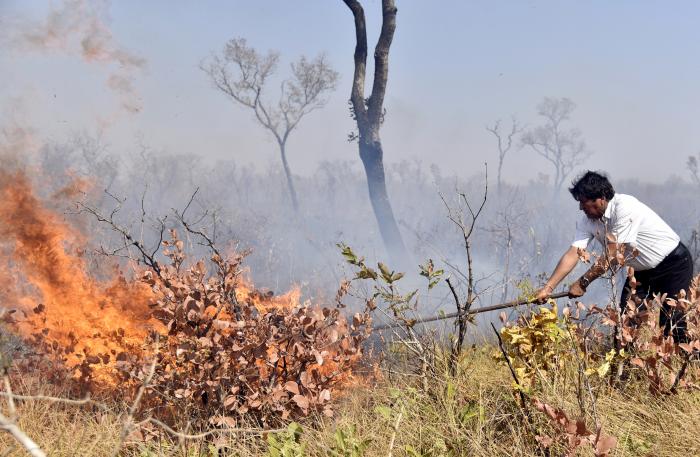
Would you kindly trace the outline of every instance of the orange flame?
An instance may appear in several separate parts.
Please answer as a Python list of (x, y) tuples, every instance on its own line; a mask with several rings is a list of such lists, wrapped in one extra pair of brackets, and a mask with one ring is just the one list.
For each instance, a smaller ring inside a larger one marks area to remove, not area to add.
[(68, 367), (73, 368), (87, 360), (98, 357), (101, 363), (95, 367), (96, 377), (104, 381), (109, 381), (112, 366), (118, 354), (143, 343), (150, 324), (148, 303), (152, 296), (149, 288), (143, 284), (127, 282), (119, 272), (109, 281), (98, 281), (88, 275), (85, 261), (74, 248), (86, 245), (81, 235), (40, 202), (34, 194), (28, 178), (21, 172), (11, 174), (0, 170), (0, 221), (2, 242), (11, 244), (1, 251), (0, 276), (24, 280), (25, 284), (0, 296), (6, 301), (0, 305), (9, 308), (19, 308), (27, 318), (20, 321), (18, 327), (25, 337), (34, 336), (41, 332), (45, 341), (69, 348), (65, 362)]
[[(17, 327), (23, 336), (29, 340), (37, 338), (56, 348), (66, 367), (73, 370), (75, 376), (81, 375), (86, 364), (90, 366), (90, 380), (103, 387), (117, 386), (116, 363), (120, 353), (140, 352), (150, 330), (163, 331), (162, 325), (152, 318), (149, 305), (155, 300), (154, 294), (146, 284), (139, 281), (128, 281), (117, 270), (111, 279), (100, 281), (90, 276), (85, 260), (80, 253), (88, 245), (85, 237), (37, 198), (25, 173), (0, 171), (0, 308), (17, 308), (22, 311)], [(237, 286), (236, 295), (239, 302), (254, 306), (261, 314), (277, 309), (292, 310), (300, 306), (301, 289), (297, 287), (282, 295), (258, 291), (248, 279)], [(316, 362), (309, 367), (323, 375), (334, 375), (342, 385), (362, 384), (346, 366), (341, 366), (334, 361), (335, 350), (329, 347), (316, 354)], [(342, 334), (349, 332), (348, 323), (341, 316), (336, 332)], [(71, 189), (62, 189), (51, 198), (75, 196)]]

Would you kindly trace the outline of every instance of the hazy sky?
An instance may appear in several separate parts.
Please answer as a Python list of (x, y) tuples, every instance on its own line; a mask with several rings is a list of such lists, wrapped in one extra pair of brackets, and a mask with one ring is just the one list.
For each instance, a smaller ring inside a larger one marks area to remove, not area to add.
[[(545, 96), (570, 98), (578, 104), (571, 123), (581, 129), (593, 155), (584, 166), (608, 170), (612, 176), (664, 181), (674, 174), (686, 178), (685, 159), (700, 150), (700, 92), (697, 87), (700, 80), (700, 1), (446, 1), (398, 0), (397, 32), (391, 49), (386, 122), (382, 132), (386, 162), (417, 158), (426, 164), (437, 163), (444, 171), (471, 176), (488, 160), (495, 170), (495, 139), (483, 128), (497, 119), (516, 115), (524, 124), (537, 125), (535, 106)], [(260, 165), (278, 162), (276, 146), (248, 112), (214, 89), (198, 65), (232, 37), (243, 37), (260, 50), (277, 49), (283, 54), (279, 72), (286, 73), (290, 61), (302, 54), (312, 56), (323, 51), (342, 76), (328, 106), (305, 119), (288, 144), (290, 165), (295, 173), (310, 173), (321, 160), (358, 159), (356, 144), (347, 144), (346, 136), (353, 128), (347, 106), (353, 67), (354, 31), (351, 13), (341, 0), (103, 1), (58, 1), (0, 0), (0, 115), (4, 126), (17, 125), (33, 128), (41, 139), (61, 142), (74, 132), (101, 133), (114, 152), (133, 150), (138, 135), (153, 148), (174, 153), (194, 153), (213, 158), (230, 158)], [(549, 164), (527, 149), (513, 150), (503, 172), (508, 181), (523, 182), (542, 172), (550, 173)], [(372, 49), (378, 35), (381, 1), (364, 0)], [(80, 50), (86, 33), (98, 31), (93, 54)], [(59, 28), (56, 34), (47, 33), (51, 25)]]

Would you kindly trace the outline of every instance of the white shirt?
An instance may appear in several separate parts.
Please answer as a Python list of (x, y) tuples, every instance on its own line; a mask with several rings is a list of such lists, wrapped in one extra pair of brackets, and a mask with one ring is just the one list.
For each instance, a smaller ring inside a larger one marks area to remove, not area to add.
[[(622, 194), (616, 194), (609, 202), (602, 218), (597, 220), (590, 219), (585, 215), (576, 223), (576, 235), (572, 246), (579, 248), (586, 249), (593, 238), (597, 239), (602, 246), (606, 245), (606, 231), (614, 236), (617, 243), (623, 243), (628, 245), (625, 257), (630, 260), (625, 263), (638, 271), (646, 270), (656, 267), (663, 259), (675, 249), (680, 240), (679, 236), (651, 209), (633, 196)], [(639, 254), (635, 257), (630, 259), (632, 252), (636, 248)]]

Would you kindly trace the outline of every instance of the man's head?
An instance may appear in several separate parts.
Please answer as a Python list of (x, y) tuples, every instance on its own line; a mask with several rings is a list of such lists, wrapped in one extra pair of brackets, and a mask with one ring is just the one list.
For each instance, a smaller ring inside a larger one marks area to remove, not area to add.
[(614, 197), (615, 193), (614, 189), (607, 177), (603, 174), (595, 172), (589, 170), (574, 180), (572, 186), (569, 190), (575, 200), (579, 201), (579, 208), (591, 219), (599, 219), (604, 215), (608, 202)]

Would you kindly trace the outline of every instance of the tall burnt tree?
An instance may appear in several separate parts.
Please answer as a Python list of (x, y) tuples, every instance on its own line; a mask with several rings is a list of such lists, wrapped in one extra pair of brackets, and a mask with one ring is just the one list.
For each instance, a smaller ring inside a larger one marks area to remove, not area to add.
[(358, 131), (359, 154), (365, 170), (370, 200), (375, 214), (383, 241), (393, 262), (405, 267), (409, 262), (405, 246), (396, 222), (387, 191), (383, 161), (383, 151), (379, 132), (383, 120), (384, 112), (383, 104), (388, 80), (388, 56), (396, 25), (396, 16), (397, 10), (394, 0), (382, 0), (382, 11), (383, 17), (381, 30), (374, 54), (375, 61), (373, 82), (371, 95), (366, 100), (364, 91), (368, 50), (365, 15), (363, 8), (358, 0), (343, 0), (353, 14), (356, 36), (356, 45), (354, 55), (354, 74), (350, 100)]

